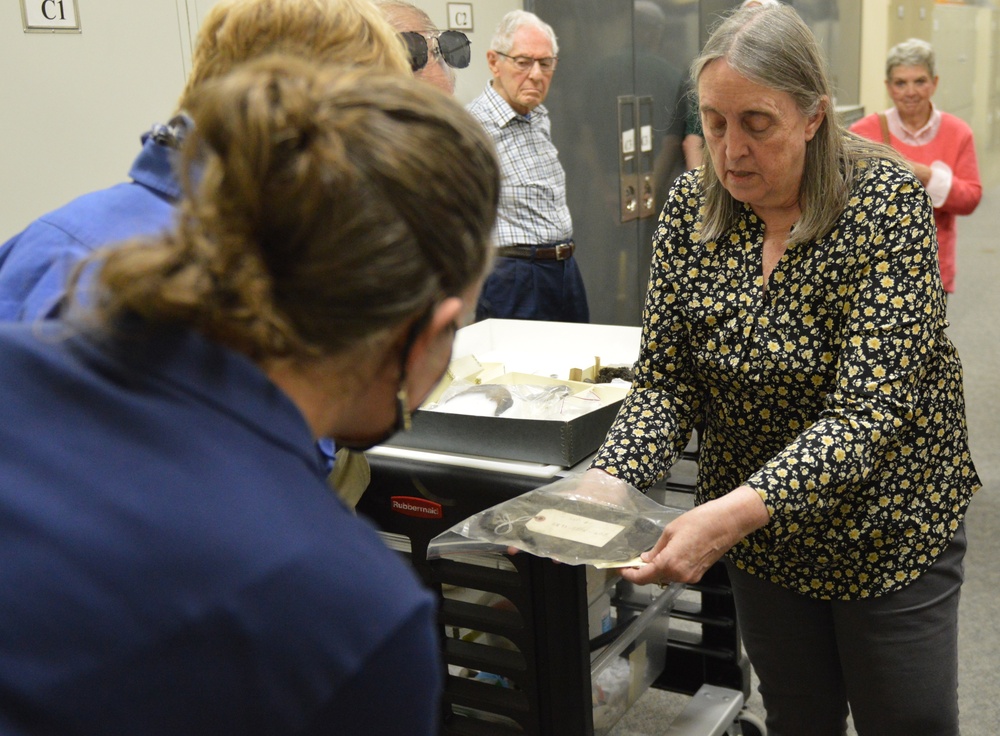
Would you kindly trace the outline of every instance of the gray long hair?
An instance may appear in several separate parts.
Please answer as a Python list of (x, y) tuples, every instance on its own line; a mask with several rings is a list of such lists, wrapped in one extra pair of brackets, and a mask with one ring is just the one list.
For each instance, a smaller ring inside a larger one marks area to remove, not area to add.
[[(814, 137), (806, 145), (805, 164), (799, 201), (802, 217), (789, 237), (792, 244), (814, 240), (829, 231), (846, 205), (857, 161), (883, 151), (846, 132), (837, 120), (831, 105), (832, 95), (821, 50), (812, 32), (792, 8), (782, 5), (745, 8), (732, 13), (713, 31), (700, 56), (691, 65), (691, 78), (697, 81), (704, 68), (715, 60), (724, 59), (732, 69), (756, 84), (789, 94), (802, 114), (808, 117), (824, 110), (825, 116)], [(742, 206), (724, 187), (708, 155), (702, 173), (706, 202), (701, 240), (717, 239), (736, 223)]]

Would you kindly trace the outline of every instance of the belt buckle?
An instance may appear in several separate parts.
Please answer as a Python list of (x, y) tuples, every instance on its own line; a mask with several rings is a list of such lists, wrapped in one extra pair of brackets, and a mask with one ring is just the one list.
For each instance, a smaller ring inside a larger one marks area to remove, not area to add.
[(573, 247), (573, 242), (568, 242), (566, 243), (562, 243), (555, 245), (555, 260), (559, 261), (567, 259), (572, 255)]

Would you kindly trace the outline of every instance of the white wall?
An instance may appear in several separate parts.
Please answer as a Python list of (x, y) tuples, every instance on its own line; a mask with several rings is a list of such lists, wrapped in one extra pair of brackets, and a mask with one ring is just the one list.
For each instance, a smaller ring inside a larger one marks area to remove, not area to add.
[(0, 11), (0, 106), (4, 111), (0, 137), (0, 243), (25, 226), (30, 220), (81, 193), (123, 180), (139, 146), (139, 136), (155, 122), (166, 120), (173, 111), (186, 75), (181, 53), (189, 30), (178, 9), (183, 0), (78, 0), (81, 33), (24, 33), (18, 0), (7, 0)]
[[(0, 244), (38, 216), (83, 193), (125, 180), (128, 168), (139, 149), (139, 136), (157, 122), (165, 122), (173, 112), (189, 68), (191, 45), (201, 19), (216, 0), (78, 0), (81, 33), (24, 33), (19, 0), (5, 0), (0, 11), (0, 106), (4, 111), (0, 140)], [(457, 99), (466, 104), (481, 92), (489, 76), (484, 54), (497, 23), (506, 11), (524, 6), (520, 0), (473, 0), (472, 62), (466, 70), (457, 70)], [(443, 30), (448, 27), (447, 0), (415, 0)]]
[(888, 41), (888, 0), (864, 0), (862, 7), (862, 34), (860, 67), (862, 71), (859, 88), (859, 98), (866, 114), (887, 109), (890, 103), (884, 84), (884, 65), (889, 46)]

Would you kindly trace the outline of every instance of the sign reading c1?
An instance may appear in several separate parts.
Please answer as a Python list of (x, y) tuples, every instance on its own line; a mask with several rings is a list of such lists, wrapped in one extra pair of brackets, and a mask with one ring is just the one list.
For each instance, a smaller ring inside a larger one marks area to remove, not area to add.
[(79, 33), (81, 30), (77, 0), (20, 0), (22, 15), (23, 27), (25, 32), (68, 32)]

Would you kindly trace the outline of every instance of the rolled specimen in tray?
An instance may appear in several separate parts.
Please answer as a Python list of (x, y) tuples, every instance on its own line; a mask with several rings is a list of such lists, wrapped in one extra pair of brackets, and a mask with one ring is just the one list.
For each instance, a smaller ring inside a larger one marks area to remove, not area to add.
[[(476, 384), (463, 389), (451, 396), (440, 401), (439, 406), (449, 406), (449, 410), (465, 413), (469, 409), (476, 409), (480, 404), (479, 400), (469, 405), (465, 400), (474, 395), (483, 398), (494, 405), (493, 416), (500, 416), (514, 405), (513, 399), (509, 390), (501, 385), (493, 384)], [(467, 413), (481, 414), (481, 411), (470, 411)]]

